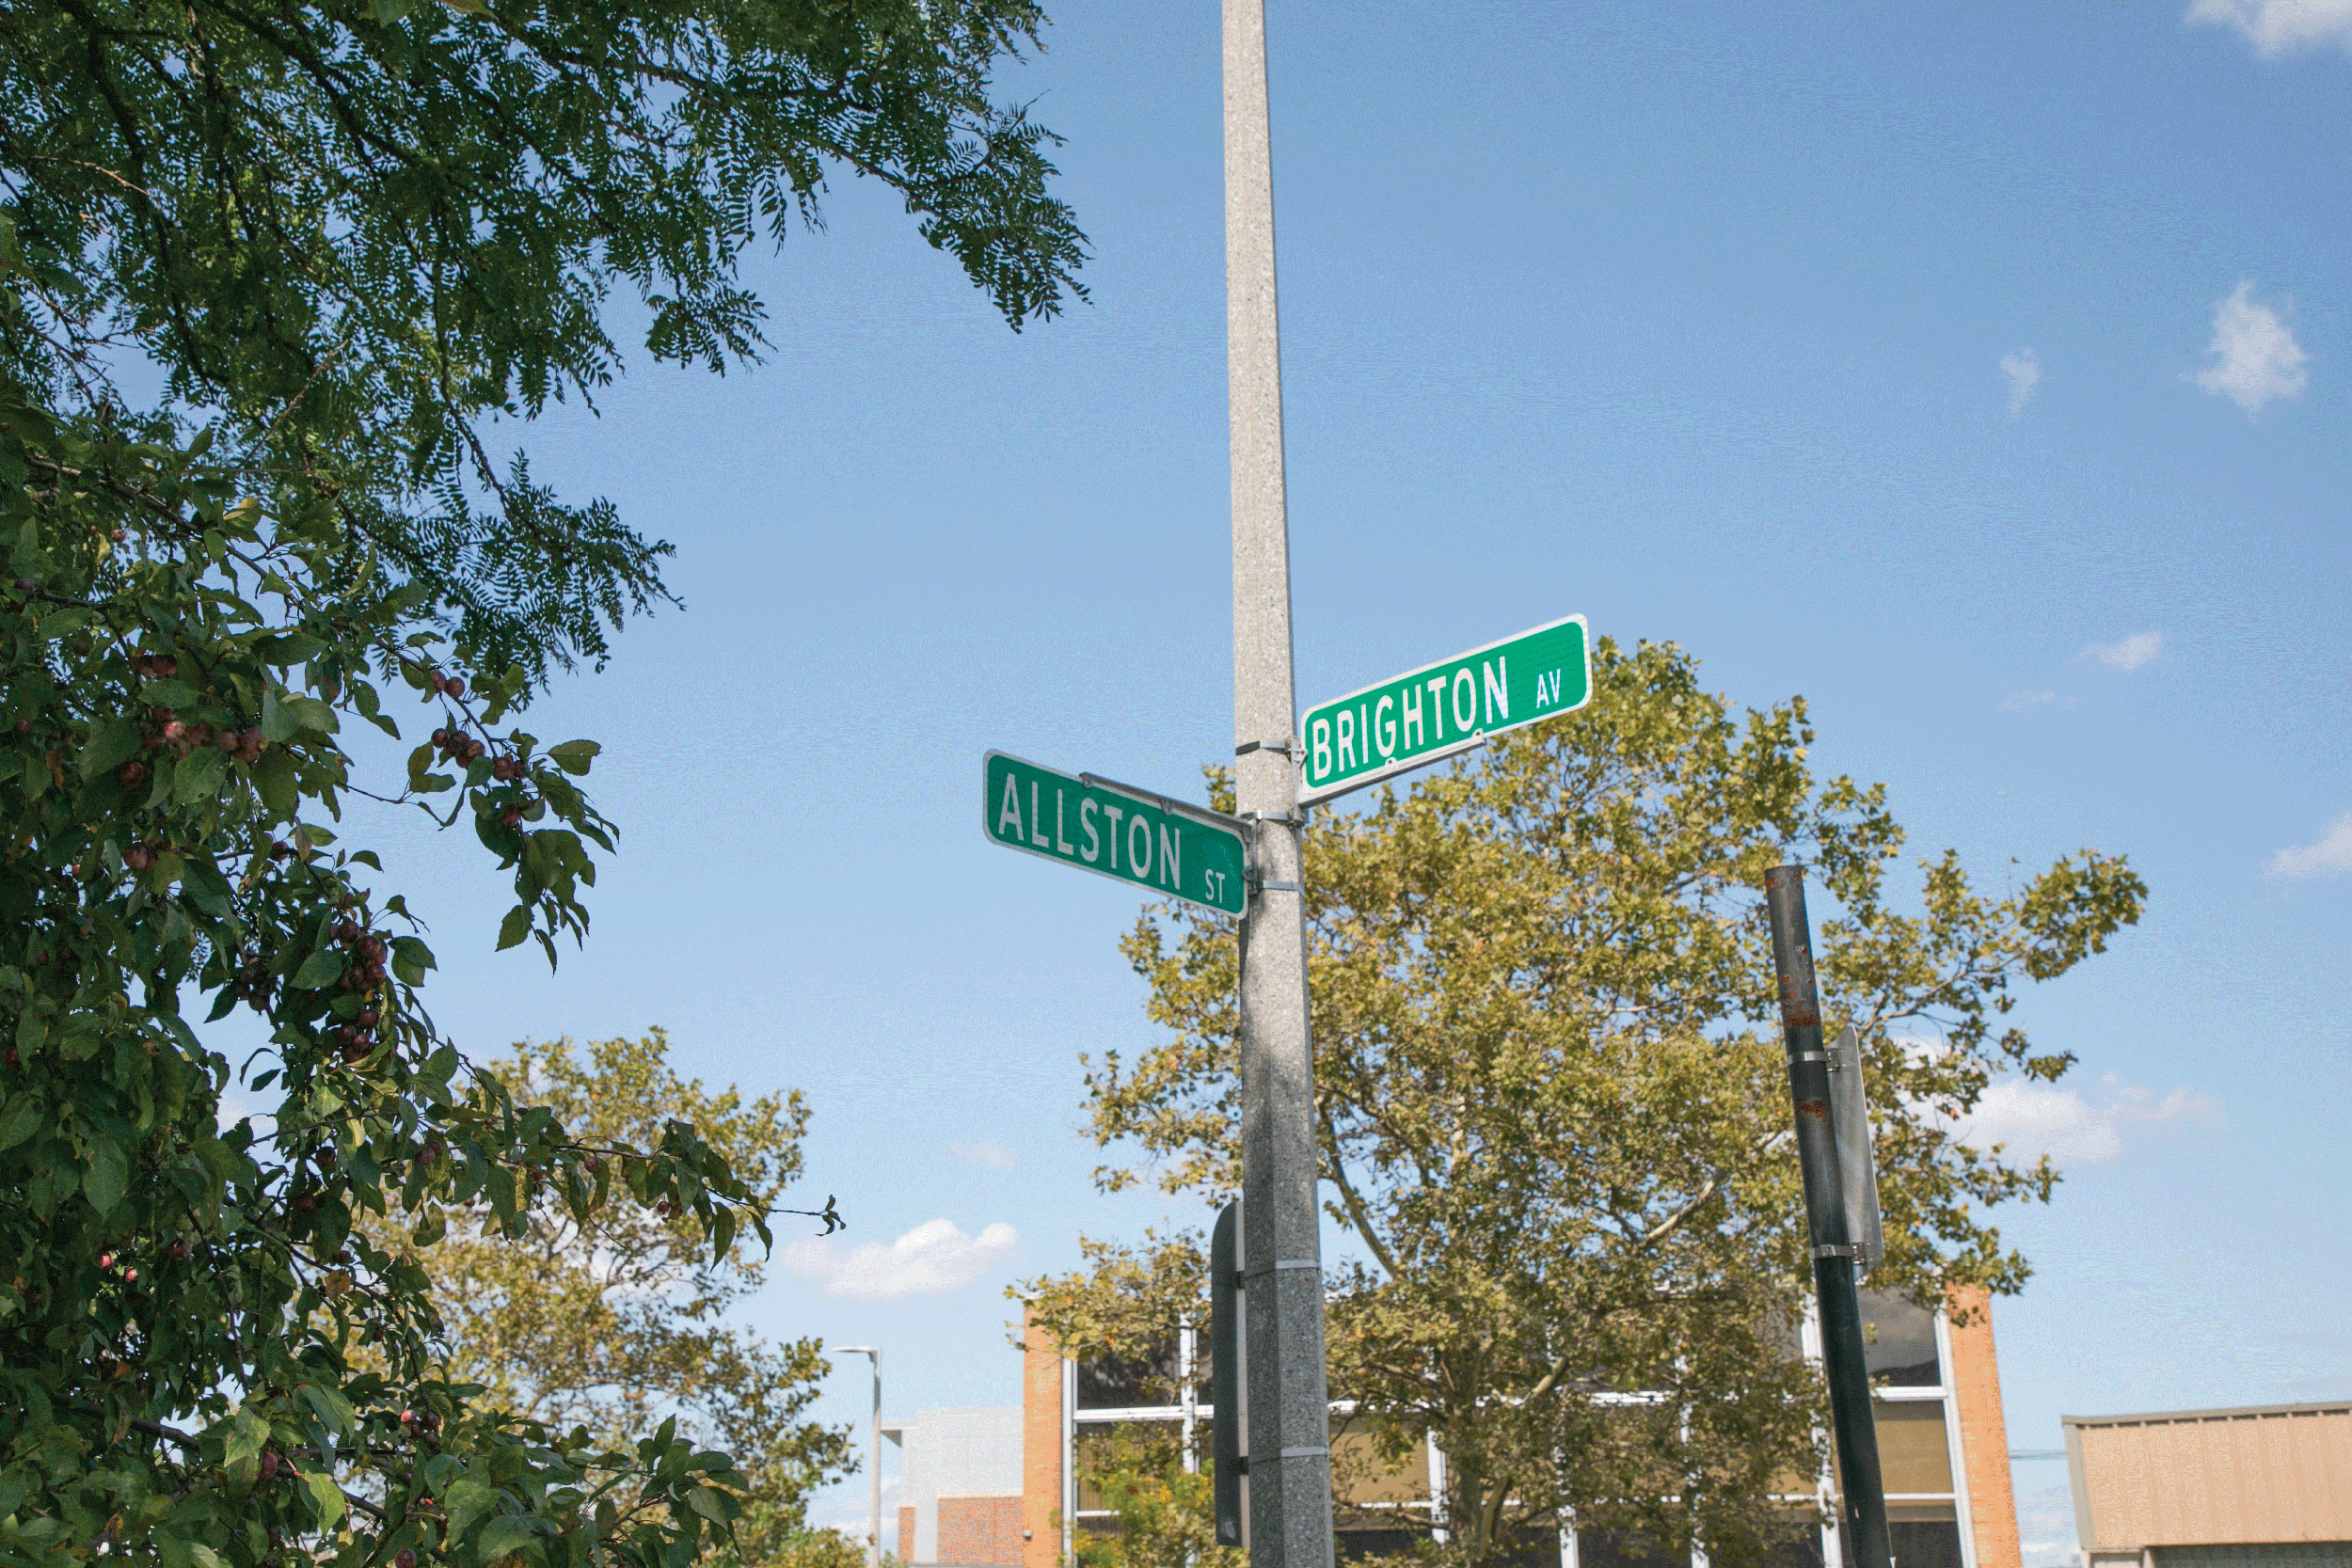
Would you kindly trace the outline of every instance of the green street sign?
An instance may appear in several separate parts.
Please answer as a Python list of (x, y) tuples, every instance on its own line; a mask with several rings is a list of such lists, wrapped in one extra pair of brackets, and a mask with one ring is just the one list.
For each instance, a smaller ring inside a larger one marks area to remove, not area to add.
[(1303, 747), (1301, 805), (1341, 795), (1470, 749), (1486, 738), (1574, 710), (1590, 700), (1588, 631), (1583, 616), (1572, 616), (1375, 684), (1309, 710), (1299, 733)]
[(1245, 912), (1246, 840), (1241, 827), (1201, 808), (1191, 808), (1089, 776), (1073, 777), (991, 750), (984, 758), (983, 828), (993, 842), (1231, 914)]

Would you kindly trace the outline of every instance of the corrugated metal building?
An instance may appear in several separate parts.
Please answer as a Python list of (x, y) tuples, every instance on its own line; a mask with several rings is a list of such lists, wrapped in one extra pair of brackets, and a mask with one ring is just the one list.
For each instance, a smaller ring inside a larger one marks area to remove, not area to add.
[(2079, 1540), (2090, 1568), (2352, 1568), (2352, 1402), (2062, 1418)]

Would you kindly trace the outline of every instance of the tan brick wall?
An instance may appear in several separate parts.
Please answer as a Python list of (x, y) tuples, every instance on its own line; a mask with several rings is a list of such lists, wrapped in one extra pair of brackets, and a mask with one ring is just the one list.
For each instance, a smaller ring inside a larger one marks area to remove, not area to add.
[(901, 1563), (910, 1563), (914, 1560), (917, 1511), (914, 1506), (901, 1506), (898, 1511), (898, 1537), (897, 1557)]
[(1019, 1502), (1019, 1528), (1027, 1532), (1016, 1561), (1024, 1568), (1059, 1568), (1061, 1542), (1060, 1512), (1062, 1492), (1061, 1413), (1063, 1367), (1058, 1346), (1045, 1331), (1027, 1323), (1025, 1307), (1023, 1334), (1023, 1434), (1024, 1491)]
[(979, 1565), (983, 1568), (1023, 1568), (1025, 1545), (1021, 1537), (1025, 1498), (1016, 1497), (943, 1497), (938, 1499), (937, 1561), (942, 1564)]
[(1991, 1324), (1988, 1293), (1980, 1287), (1955, 1288), (1948, 1296), (1949, 1334), (1953, 1363), (1949, 1374), (1959, 1418), (1978, 1568), (2021, 1568), (2021, 1556), (1994, 1332)]

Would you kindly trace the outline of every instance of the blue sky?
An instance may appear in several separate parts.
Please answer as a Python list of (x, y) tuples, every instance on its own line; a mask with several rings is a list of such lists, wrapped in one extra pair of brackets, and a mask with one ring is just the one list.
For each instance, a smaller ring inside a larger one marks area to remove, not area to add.
[[(2352, 828), (2346, 570), (2352, 567), (2352, 2), (1754, 7), (1277, 1), (1269, 38), (1300, 697), (1308, 702), (1572, 611), (1607, 635), (1678, 640), (1737, 703), (1810, 700), (1821, 768), (1885, 782), (1922, 857), (1952, 844), (1991, 881), (2087, 845), (2129, 854), (2153, 890), (2144, 924), (2023, 1009), (2039, 1038), (2082, 1058), (2056, 1091), (1997, 1090), (1979, 1133), (2058, 1154), (2069, 1176), (2052, 1206), (2006, 1218), (2040, 1273), (1996, 1313), (2012, 1449), (2056, 1449), (2058, 1415), (2335, 1397), (2352, 1391), (2346, 1330)], [(631, 627), (608, 672), (562, 683), (532, 727), (603, 740), (599, 799), (626, 833), (596, 891), (593, 942), (554, 977), (528, 952), (490, 953), (503, 901), (470, 845), (388, 828), (396, 871), (436, 922), (435, 1012), (468, 1045), (668, 1027), (688, 1071), (812, 1099), (809, 1196), (837, 1193), (852, 1230), (785, 1256), (751, 1315), (767, 1331), (884, 1346), (891, 1410), (1016, 1400), (1005, 1284), (1074, 1262), (1079, 1229), (1134, 1237), (1164, 1206), (1091, 1191), (1077, 1055), (1152, 1037), (1115, 942), (1138, 905), (1117, 886), (987, 847), (973, 818), (984, 748), (1181, 789), (1232, 745), (1216, 8), (1111, 2), (1059, 8), (1048, 55), (1003, 83), (1065, 136), (1063, 187), (1094, 239), (1093, 303), (1015, 337), (872, 187), (840, 182), (826, 230), (748, 260), (778, 345), (765, 367), (722, 380), (638, 363), (594, 420), (570, 409), (523, 433), (541, 475), (675, 541), (685, 610)], [(2030, 1563), (2071, 1548), (2060, 1464), (2019, 1463)], [(863, 1412), (863, 1361), (835, 1374), (831, 1415)], [(863, 1485), (830, 1495), (821, 1519), (862, 1519)]]

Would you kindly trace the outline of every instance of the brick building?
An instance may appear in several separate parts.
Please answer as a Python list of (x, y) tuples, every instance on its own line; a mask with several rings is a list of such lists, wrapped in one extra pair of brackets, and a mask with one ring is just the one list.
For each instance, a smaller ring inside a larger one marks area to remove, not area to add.
[(882, 1423), (882, 1434), (902, 1449), (895, 1552), (901, 1562), (962, 1565), (966, 1568), (1020, 1568), (1025, 1560), (1024, 1540), (1025, 1479), (1022, 1462), (1022, 1411), (1015, 1406), (923, 1410), (914, 1419)]

